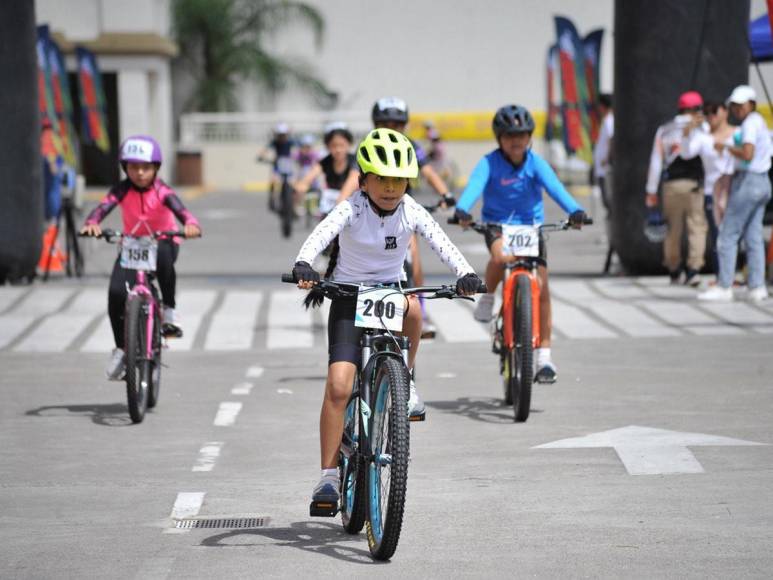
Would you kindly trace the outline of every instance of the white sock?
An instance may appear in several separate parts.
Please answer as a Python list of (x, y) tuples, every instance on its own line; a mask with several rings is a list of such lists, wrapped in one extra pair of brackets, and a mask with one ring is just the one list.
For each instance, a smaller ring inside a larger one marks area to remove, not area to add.
[(548, 346), (547, 348), (540, 348), (536, 349), (537, 359), (537, 364), (538, 368), (543, 366), (552, 362), (551, 359), (551, 350)]
[(339, 471), (337, 468), (331, 468), (327, 469), (321, 469), (321, 478), (323, 479), (327, 478), (328, 479), (335, 478), (333, 479), (338, 479), (338, 475)]

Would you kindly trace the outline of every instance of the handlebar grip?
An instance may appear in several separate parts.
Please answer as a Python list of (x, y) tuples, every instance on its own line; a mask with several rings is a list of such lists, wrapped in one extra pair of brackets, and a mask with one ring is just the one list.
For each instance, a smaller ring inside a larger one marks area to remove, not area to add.
[(293, 274), (282, 274), (281, 277), (281, 281), (284, 283), (296, 283), (296, 280)]
[(592, 217), (586, 216), (583, 222), (583, 225), (591, 225), (594, 223)]

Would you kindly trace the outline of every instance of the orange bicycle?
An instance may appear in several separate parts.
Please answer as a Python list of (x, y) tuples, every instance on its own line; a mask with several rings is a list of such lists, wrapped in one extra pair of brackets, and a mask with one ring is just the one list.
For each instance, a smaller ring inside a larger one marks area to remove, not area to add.
[[(493, 352), (500, 356), (500, 373), (503, 377), (504, 404), (513, 406), (515, 422), (525, 422), (529, 417), (534, 373), (534, 349), (541, 343), (540, 326), (540, 296), (541, 290), (537, 270), (540, 265), (546, 265), (546, 261), (538, 255), (541, 233), (566, 230), (570, 228), (569, 220), (550, 224), (503, 226), (504, 247), (509, 258), (505, 265), (504, 282), (502, 286), (502, 306), (494, 324)], [(492, 224), (480, 224), (472, 222), (470, 228), (484, 235)], [(586, 219), (584, 224), (592, 224), (592, 219)], [(459, 223), (451, 218), (448, 223)]]

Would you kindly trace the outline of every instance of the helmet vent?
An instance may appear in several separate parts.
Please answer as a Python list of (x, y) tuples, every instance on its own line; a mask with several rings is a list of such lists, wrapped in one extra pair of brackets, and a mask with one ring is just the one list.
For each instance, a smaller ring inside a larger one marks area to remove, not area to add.
[(393, 133), (389, 133), (388, 138), (394, 143), (398, 143), (398, 140), (395, 134)]
[(408, 165), (411, 165), (413, 161), (413, 149), (411, 148), (409, 148), (407, 152), (407, 159)]
[(361, 147), (360, 148), (360, 153), (363, 158), (370, 164), (371, 160), (368, 152), (365, 146)]
[(388, 164), (388, 160), (387, 156), (386, 151), (383, 146), (379, 145), (378, 145), (374, 147), (374, 149), (380, 161), (385, 164)]
[(394, 153), (395, 163), (397, 167), (400, 167), (401, 163), (401, 152), (398, 150), (394, 150), (393, 155)]

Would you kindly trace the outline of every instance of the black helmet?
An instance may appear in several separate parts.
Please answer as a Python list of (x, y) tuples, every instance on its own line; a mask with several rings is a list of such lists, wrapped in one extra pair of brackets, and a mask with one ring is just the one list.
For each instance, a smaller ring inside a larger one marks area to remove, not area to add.
[(404, 100), (396, 97), (385, 97), (378, 100), (374, 105), (372, 111), (372, 120), (374, 124), (386, 122), (407, 123), (409, 118), (408, 108)]
[(535, 123), (533, 118), (527, 109), (518, 105), (507, 105), (498, 109), (492, 121), (492, 129), (497, 138), (507, 134), (528, 132), (531, 133), (535, 130)]

